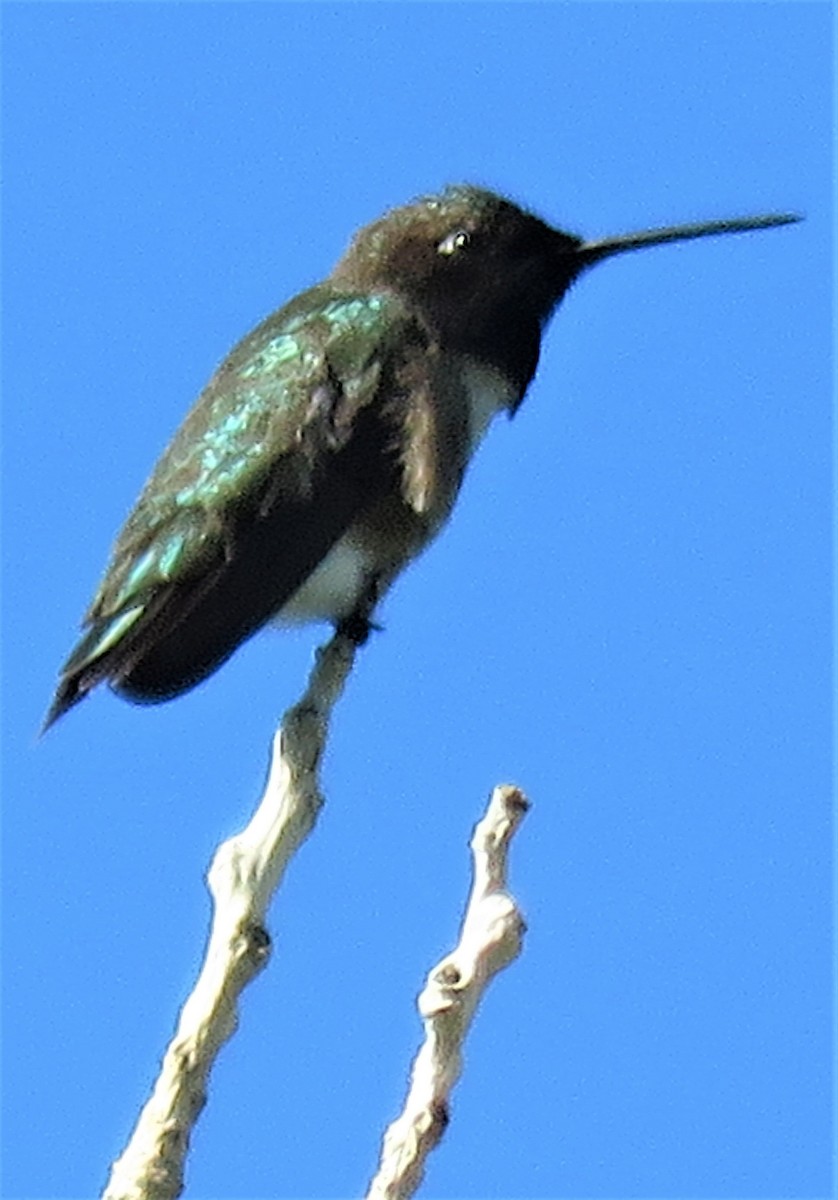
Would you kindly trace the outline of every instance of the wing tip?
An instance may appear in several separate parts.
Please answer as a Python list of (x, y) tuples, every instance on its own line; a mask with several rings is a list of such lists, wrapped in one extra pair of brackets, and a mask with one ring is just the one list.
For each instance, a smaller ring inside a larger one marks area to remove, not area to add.
[(40, 730), (41, 737), (68, 711), (81, 701), (100, 683), (108, 679), (113, 679), (125, 656), (125, 636), (145, 610), (136, 604), (128, 610), (101, 620), (94, 618), (91, 625), (62, 667), (55, 693)]
[(75, 674), (62, 676), (39, 730), (39, 738), (43, 737), (54, 724), (72, 708), (82, 701), (95, 684), (92, 682), (85, 685), (82, 674)]

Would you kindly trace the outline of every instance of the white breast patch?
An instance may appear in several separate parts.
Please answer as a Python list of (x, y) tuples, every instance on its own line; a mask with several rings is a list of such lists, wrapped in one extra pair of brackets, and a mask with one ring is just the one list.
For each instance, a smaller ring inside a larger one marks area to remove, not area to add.
[(375, 564), (369, 555), (348, 535), (344, 535), (331, 549), (304, 583), (286, 603), (274, 619), (277, 624), (293, 624), (314, 621), (334, 621), (350, 615), (363, 597), (375, 569)]
[(464, 366), (463, 375), (469, 402), (469, 452), (473, 454), (483, 437), (496, 413), (504, 409), (509, 410), (517, 398), (516, 390), (500, 372), (492, 367), (483, 365), (471, 360)]

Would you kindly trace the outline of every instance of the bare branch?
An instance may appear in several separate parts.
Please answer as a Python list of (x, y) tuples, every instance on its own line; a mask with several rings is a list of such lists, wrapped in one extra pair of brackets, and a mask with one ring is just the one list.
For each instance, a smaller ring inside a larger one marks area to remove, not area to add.
[(245, 986), (266, 966), (270, 953), (270, 938), (264, 926), (266, 910), (290, 858), (312, 829), (323, 803), (316, 778), (332, 711), (354, 660), (355, 646), (349, 638), (337, 634), (318, 653), (306, 692), (300, 702), (286, 712), (274, 740), (272, 761), (264, 794), (248, 826), (218, 848), (207, 877), (215, 908), (204, 963), (194, 989), (182, 1009), (176, 1032), (165, 1054), (157, 1082), (123, 1154), (114, 1164), (102, 1200), (174, 1200), (183, 1190), (184, 1166), (191, 1132), (206, 1101), (207, 1078), (220, 1048), (237, 1027), (237, 1001)]
[(449, 1097), (462, 1069), (462, 1045), (478, 1004), (493, 976), (519, 954), (525, 925), (513, 898), (505, 891), (509, 843), (529, 805), (519, 789), (507, 785), (494, 788), (485, 817), (476, 825), (471, 843), (475, 874), (457, 948), (432, 970), (416, 1003), (425, 1026), (425, 1041), (414, 1060), (408, 1094), (403, 1112), (385, 1133), (379, 1169), (368, 1190), (367, 1200), (404, 1200), (414, 1194), (422, 1179), (426, 1158), (442, 1136), (448, 1122)]

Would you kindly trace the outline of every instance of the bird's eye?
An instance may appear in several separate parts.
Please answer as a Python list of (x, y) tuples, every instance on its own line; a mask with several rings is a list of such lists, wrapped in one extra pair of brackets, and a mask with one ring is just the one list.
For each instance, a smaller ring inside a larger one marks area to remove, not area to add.
[(464, 230), (458, 230), (449, 234), (438, 244), (437, 249), (438, 253), (443, 255), (450, 256), (454, 255), (470, 243), (470, 236), (468, 232)]

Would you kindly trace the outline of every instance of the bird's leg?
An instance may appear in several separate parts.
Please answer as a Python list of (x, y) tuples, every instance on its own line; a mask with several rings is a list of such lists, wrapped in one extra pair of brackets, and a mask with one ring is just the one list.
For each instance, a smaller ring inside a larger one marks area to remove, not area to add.
[(382, 627), (372, 621), (371, 617), (380, 597), (380, 579), (378, 575), (374, 575), (370, 579), (355, 609), (348, 616), (341, 619), (335, 625), (336, 633), (349, 639), (355, 647), (359, 648), (365, 644), (373, 631), (380, 632)]

